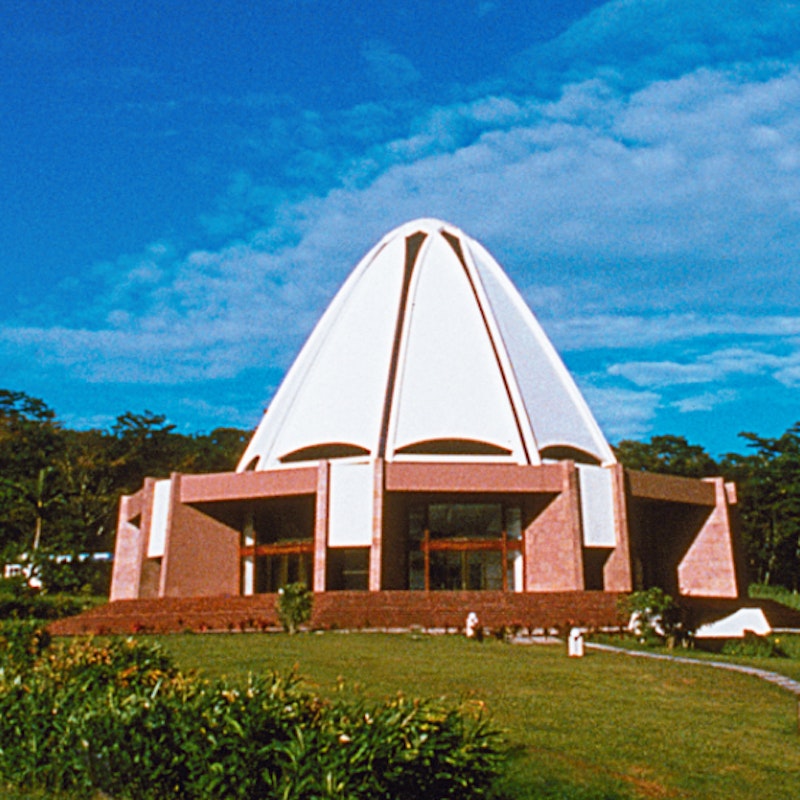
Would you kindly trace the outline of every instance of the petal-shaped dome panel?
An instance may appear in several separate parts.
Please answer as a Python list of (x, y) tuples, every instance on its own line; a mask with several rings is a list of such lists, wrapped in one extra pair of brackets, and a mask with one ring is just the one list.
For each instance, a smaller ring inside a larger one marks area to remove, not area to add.
[(567, 445), (595, 456), (600, 462), (609, 463), (616, 459), (572, 378), (541, 327), (511, 282), (499, 266), (482, 246), (472, 239), (467, 246), (476, 266), (509, 356), (536, 442), (540, 451), (549, 446)]
[(363, 260), (341, 289), (316, 327), (281, 386), (245, 454), (242, 464), (260, 454), (259, 469), (272, 467), (291, 454), (331, 442), (346, 442), (373, 453), (380, 431), (400, 298), (404, 276), (405, 239), (398, 237), (380, 245)]
[(386, 235), (356, 267), (328, 308), (292, 366), (242, 458), (239, 469), (265, 469), (325, 458), (448, 459), (540, 464), (541, 454), (581, 452), (602, 463), (614, 462), (614, 456), (576, 386), (540, 326), (501, 268), (479, 244), (443, 221), (425, 219), (409, 223)]
[[(414, 442), (443, 438), (485, 441), (511, 452), (515, 461), (525, 459), (520, 433), (493, 342), (469, 277), (452, 246), (441, 235), (429, 236), (423, 246), (410, 288), (396, 394), (394, 400), (390, 441), (394, 448), (403, 448)], [(390, 445), (385, 456), (391, 460), (394, 451)]]

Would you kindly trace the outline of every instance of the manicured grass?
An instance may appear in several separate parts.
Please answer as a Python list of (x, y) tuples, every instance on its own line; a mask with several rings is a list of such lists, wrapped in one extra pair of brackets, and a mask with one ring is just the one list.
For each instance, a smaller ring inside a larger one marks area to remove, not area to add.
[[(296, 635), (222, 634), (161, 636), (161, 640), (182, 668), (196, 669), (206, 676), (244, 677), (248, 672), (297, 669), (310, 686), (324, 695), (332, 694), (343, 680), (347, 691), (359, 690), (377, 699), (400, 692), (414, 696), (444, 697), (484, 705), (506, 735), (513, 752), (506, 781), (508, 798), (568, 798), (679, 797), (715, 800), (780, 800), (796, 797), (800, 786), (800, 738), (797, 727), (797, 700), (787, 692), (753, 678), (700, 665), (681, 665), (590, 651), (584, 659), (568, 659), (561, 645), (510, 645), (491, 640), (480, 644), (455, 636), (390, 635), (366, 633), (329, 633)], [(759, 666), (776, 670), (780, 661), (760, 662)]]
[(594, 641), (628, 650), (684, 658), (689, 658), (702, 662), (724, 662), (749, 666), (783, 675), (800, 683), (800, 635), (785, 633), (771, 637), (786, 657), (762, 657), (739, 655), (734, 655), (697, 648), (687, 649), (679, 647), (671, 649), (665, 646), (651, 646), (641, 643), (630, 637), (596, 634), (591, 638)]
[(748, 588), (748, 593), (751, 598), (761, 598), (774, 600), (794, 609), (800, 610), (800, 593), (781, 586), (775, 586), (759, 584), (751, 584)]

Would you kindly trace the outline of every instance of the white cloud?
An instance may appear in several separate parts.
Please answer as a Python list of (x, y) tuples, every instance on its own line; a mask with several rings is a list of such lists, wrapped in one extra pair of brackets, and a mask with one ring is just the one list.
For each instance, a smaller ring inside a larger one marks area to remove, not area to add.
[(380, 87), (385, 90), (394, 91), (404, 89), (420, 80), (420, 74), (408, 58), (394, 51), (386, 42), (374, 40), (365, 44), (362, 50), (362, 56), (366, 63), (368, 76)]
[(574, 80), (601, 72), (614, 74), (619, 82), (635, 86), (660, 78), (674, 77), (709, 63), (740, 64), (744, 61), (775, 60), (793, 56), (797, 49), (796, 32), (800, 26), (800, 10), (795, 4), (778, 2), (753, 4), (742, 0), (733, 0), (722, 4), (717, 0), (696, 0), (690, 4), (677, 0), (614, 0), (599, 6), (552, 42), (534, 47), (515, 59), (517, 74), (528, 84), (546, 87), (568, 75)]
[(704, 392), (698, 395), (683, 398), (670, 404), (682, 413), (687, 413), (701, 411), (712, 411), (720, 405), (730, 403), (736, 401), (739, 397), (738, 393), (732, 390), (723, 390)]
[[(528, 90), (474, 92), (472, 99), (418, 111), (398, 136), (396, 106), (388, 102), (348, 109), (329, 118), (298, 112), (257, 147), (297, 136), (296, 180), (311, 182), (324, 159), (324, 174), (338, 174), (338, 184), (289, 199), (245, 172), (234, 175), (225, 195), (204, 221), (216, 235), (238, 237), (236, 244), (181, 253), (162, 242), (108, 266), (96, 277), (104, 286), (72, 311), (56, 298), (58, 326), (7, 323), (0, 333), (0, 349), (10, 358), (57, 366), (88, 382), (178, 384), (234, 378), (253, 367), (285, 368), (348, 270), (383, 233), (414, 216), (443, 216), (485, 243), (521, 286), (559, 348), (568, 351), (635, 350), (635, 357), (612, 364), (603, 376), (626, 380), (649, 391), (605, 387), (586, 390), (591, 404), (611, 436), (643, 435), (662, 405), (656, 388), (691, 386), (693, 395), (669, 400), (680, 412), (733, 400), (714, 384), (738, 376), (769, 376), (787, 386), (800, 385), (800, 361), (791, 338), (800, 336), (800, 269), (800, 73), (795, 65), (766, 61), (744, 68), (748, 47), (720, 68), (700, 53), (701, 33), (719, 16), (711, 8), (652, 1), (607, 3), (548, 49), (563, 61), (576, 54), (574, 79), (547, 96)], [(409, 87), (421, 77), (412, 63), (383, 42), (371, 42), (362, 53), (372, 77), (390, 89)], [(733, 53), (737, 35), (750, 42), (778, 27), (774, 9), (751, 31), (724, 14), (709, 49)], [(675, 54), (676, 30), (688, 48), (678, 61), (690, 69), (662, 69)], [(623, 57), (639, 65), (635, 77), (597, 65), (618, 65)], [(645, 64), (634, 52), (643, 43), (651, 59)], [(342, 155), (330, 155), (345, 140), (352, 146)], [(766, 41), (752, 52), (774, 52)], [(669, 12), (673, 27), (657, 23)]]
[(657, 393), (649, 391), (644, 392), (612, 387), (599, 388), (594, 386), (586, 386), (584, 390), (587, 401), (605, 434), (612, 440), (631, 438), (639, 438), (647, 434), (650, 430), (661, 400)]
[(554, 342), (564, 351), (575, 351), (598, 348), (609, 349), (649, 348), (664, 344), (711, 338), (728, 337), (744, 340), (759, 339), (781, 343), (792, 337), (800, 336), (800, 316), (679, 313), (647, 315), (615, 314), (606, 313), (589, 316), (566, 316), (550, 313), (549, 308), (552, 303), (557, 309), (564, 304), (563, 290), (549, 289), (545, 297), (550, 296), (551, 302), (540, 302), (536, 289), (524, 292), (534, 310), (541, 309), (547, 313), (545, 325)]
[(711, 383), (717, 376), (717, 372), (712, 365), (695, 363), (685, 364), (668, 361), (654, 362), (632, 362), (613, 365), (608, 371), (611, 375), (623, 377), (640, 387), (658, 387), (673, 386), (677, 384), (692, 384)]
[[(253, 230), (247, 242), (214, 251), (195, 251), (181, 258), (163, 242), (152, 246), (140, 258), (126, 258), (107, 270), (108, 291), (101, 294), (109, 329), (69, 328), (68, 319), (55, 331), (19, 331), (15, 342), (65, 365), (76, 363), (87, 380), (175, 381), (234, 375), (260, 356), (286, 362), (357, 257), (386, 230), (407, 219), (426, 214), (447, 217), (487, 243), (504, 265), (524, 278), (536, 311), (538, 286), (546, 287), (545, 301), (567, 317), (550, 319), (547, 326), (560, 348), (647, 346), (714, 335), (792, 334), (800, 332), (800, 318), (791, 315), (652, 312), (703, 295), (708, 287), (725, 286), (729, 304), (745, 306), (768, 298), (763, 284), (782, 282), (788, 291), (796, 271), (791, 261), (777, 269), (760, 269), (761, 263), (778, 261), (776, 252), (800, 247), (800, 180), (784, 166), (800, 143), (800, 75), (792, 69), (755, 82), (737, 82), (733, 74), (704, 71), (624, 97), (598, 80), (571, 88), (555, 103), (520, 102), (495, 95), (435, 112), (426, 123), (430, 132), (477, 121), (487, 129), (474, 140), (449, 152), (442, 136), (430, 134), (441, 152), (413, 154), (418, 136), (409, 139), (408, 163), (393, 163), (398, 142), (387, 143), (389, 165), (364, 187), (350, 186), (272, 208), (272, 225)], [(742, 368), (703, 358), (695, 363), (635, 361), (612, 368), (613, 373), (645, 386), (703, 382)], [(231, 194), (249, 208), (260, 190), (248, 176), (239, 176)], [(720, 241), (739, 255), (738, 269), (715, 266)], [(658, 260), (669, 254), (687, 262), (684, 268)], [(627, 304), (650, 306), (647, 313), (625, 313)], [(785, 381), (797, 380), (790, 364), (783, 365)], [(643, 272), (643, 265), (652, 258), (656, 267)], [(750, 219), (758, 207), (758, 225)]]
[(775, 377), (780, 383), (789, 388), (796, 388), (800, 387), (800, 351), (790, 359), (787, 359), (784, 366), (776, 371)]
[(780, 380), (780, 376), (792, 371), (800, 362), (800, 350), (784, 356), (752, 349), (730, 347), (699, 355), (693, 360), (679, 362), (670, 360), (654, 361), (631, 361), (612, 365), (607, 371), (610, 375), (623, 377), (640, 387), (659, 388), (670, 386), (700, 384), (716, 384), (733, 376), (770, 376)]

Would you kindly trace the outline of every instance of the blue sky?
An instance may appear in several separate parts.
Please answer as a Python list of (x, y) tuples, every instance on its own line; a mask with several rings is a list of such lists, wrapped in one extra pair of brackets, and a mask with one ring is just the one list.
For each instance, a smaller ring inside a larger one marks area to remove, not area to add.
[(390, 3), (379, 0), (338, 4), (307, 0), (94, 3), (46, 0), (24, 4), (0, 0), (0, 182), (4, 212), (0, 217), (0, 386), (44, 398), (67, 425), (105, 427), (126, 410), (162, 412), (183, 431), (207, 431), (222, 425), (253, 427), (318, 316), (355, 263), (383, 233), (416, 216), (443, 217), (485, 244), (517, 284), (575, 376), (610, 441), (668, 433), (682, 435), (717, 454), (745, 449), (738, 431), (777, 436), (800, 417), (800, 5), (788, 2), (654, 0)]

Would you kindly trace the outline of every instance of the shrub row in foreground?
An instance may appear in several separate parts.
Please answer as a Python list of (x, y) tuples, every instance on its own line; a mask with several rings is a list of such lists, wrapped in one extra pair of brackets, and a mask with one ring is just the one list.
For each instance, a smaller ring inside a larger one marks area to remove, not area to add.
[(432, 702), (398, 697), (377, 706), (345, 699), (323, 701), (301, 687), (296, 676), (251, 677), (244, 685), (208, 681), (176, 670), (161, 649), (129, 640), (78, 640), (49, 647), (44, 639), (31, 638), (27, 647), (18, 646), (23, 633), (18, 626), (3, 649), (4, 659), (0, 673), (0, 778), (18, 786), (90, 797), (101, 791), (112, 798), (314, 798), (463, 798), (484, 797), (502, 765), (499, 739), (482, 716)]

